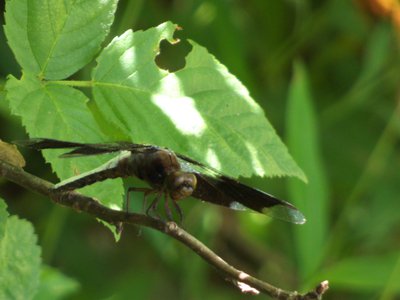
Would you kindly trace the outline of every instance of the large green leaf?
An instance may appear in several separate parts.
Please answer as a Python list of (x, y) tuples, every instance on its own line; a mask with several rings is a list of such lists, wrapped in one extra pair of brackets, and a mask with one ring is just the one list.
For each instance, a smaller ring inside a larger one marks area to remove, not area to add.
[(0, 198), (0, 299), (32, 299), (38, 287), (39, 281), (41, 259), (40, 256), (41, 249), (37, 244), (37, 239), (32, 226), (29, 222), (20, 219), (15, 216), (8, 217), (4, 201)]
[(104, 116), (134, 141), (158, 144), (182, 152), (219, 169), (232, 176), (250, 176), (254, 174), (261, 176), (296, 176), (304, 180), (305, 176), (288, 154), (287, 150), (266, 118), (262, 110), (250, 96), (246, 88), (221, 64), (201, 46), (191, 40), (192, 50), (186, 59), (186, 66), (173, 74), (158, 68), (155, 62), (161, 40), (166, 39), (172, 43), (176, 25), (168, 22), (147, 30), (133, 33), (129, 30), (115, 39), (106, 47), (97, 60), (98, 64), (93, 73), (94, 91), (94, 98)]
[[(249, 176), (255, 174), (262, 176), (295, 176), (304, 179), (304, 175), (293, 160), (265, 117), (263, 112), (250, 96), (246, 88), (203, 48), (192, 42), (193, 49), (187, 58), (185, 68), (175, 73), (169, 73), (156, 65), (154, 60), (158, 52), (160, 42), (165, 39), (172, 41), (176, 25), (168, 22), (150, 30), (133, 33), (129, 31), (113, 40), (97, 59), (98, 64), (93, 73), (93, 81), (84, 83), (93, 86), (93, 93), (97, 106), (88, 107), (85, 95), (77, 90), (59, 82), (43, 81), (41, 75), (48, 79), (62, 78), (81, 67), (88, 60), (77, 60), (72, 56), (64, 56), (60, 43), (71, 28), (65, 32), (65, 26), (71, 22), (75, 25), (75, 17), (87, 11), (87, 1), (67, 2), (65, 7), (57, 2), (48, 3), (47, 10), (42, 19), (39, 15), (45, 5), (35, 0), (28, 4), (9, 2), (7, 11), (8, 15), (7, 27), (10, 43), (17, 57), (27, 55), (30, 59), (26, 62), (19, 58), (25, 74), (20, 80), (10, 77), (6, 87), (12, 113), (21, 117), (22, 122), (30, 136), (87, 142), (95, 142), (125, 138), (137, 142), (146, 142), (170, 147), (174, 150), (188, 154), (233, 176)], [(56, 158), (61, 151), (44, 151), (46, 160), (50, 162), (61, 179), (95, 168), (109, 158), (97, 157), (64, 160)], [(80, 23), (82, 35), (98, 41), (88, 31), (97, 36), (98, 31), (107, 31), (111, 19), (105, 17), (114, 11), (114, 2), (104, 0), (102, 9), (90, 13), (92, 23), (86, 28), (84, 23)], [(88, 188), (89, 193), (108, 206), (121, 207), (123, 188), (120, 180), (105, 181), (100, 189)], [(93, 55), (94, 49), (88, 41), (81, 40), (74, 46), (82, 50), (78, 56)], [(29, 24), (29, 30), (20, 36), (21, 41), (13, 40), (12, 32), (21, 28)], [(54, 29), (54, 35), (41, 35), (40, 29), (43, 23)], [(51, 16), (57, 16), (53, 24)], [(58, 48), (57, 55), (53, 55)]]
[(294, 228), (301, 276), (306, 279), (309, 276), (318, 268), (321, 261), (321, 255), (327, 234), (327, 222), (328, 214), (327, 210), (328, 196), (326, 175), (323, 167), (318, 136), (316, 115), (315, 114), (306, 71), (304, 67), (301, 63), (296, 63), (294, 69), (294, 74), (290, 85), (287, 114), (287, 139), (293, 156), (307, 174), (308, 184), (292, 179), (289, 182), (290, 199), (305, 215), (307, 219), (307, 223), (300, 227)]
[(71, 75), (93, 59), (94, 54), (99, 51), (101, 43), (108, 33), (114, 18), (117, 0), (83, 0), (79, 1), (69, 0), (12, 0), (7, 2), (5, 18), (6, 22), (5, 31), (9, 43), (16, 57), (22, 68), (47, 79), (62, 79)]
[[(82, 92), (67, 86), (57, 85), (49, 83), (45, 84), (33, 76), (26, 75), (20, 80), (10, 77), (7, 84), (8, 97), (12, 113), (21, 117), (23, 125), (32, 137), (50, 137), (63, 140), (73, 140), (91, 142), (97, 142), (107, 139), (102, 133), (87, 105), (88, 100)], [(46, 160), (51, 163), (53, 168), (61, 179), (65, 179), (74, 175), (79, 174), (92, 169), (107, 161), (110, 157), (106, 156), (96, 156), (83, 159), (79, 158), (73, 159), (61, 159), (57, 156), (63, 152), (63, 150), (51, 150), (43, 152)], [(122, 207), (122, 200), (121, 196), (124, 192), (121, 179), (116, 179), (103, 182), (101, 189), (95, 189), (95, 186), (86, 188), (88, 194), (95, 196), (104, 204), (111, 207)]]

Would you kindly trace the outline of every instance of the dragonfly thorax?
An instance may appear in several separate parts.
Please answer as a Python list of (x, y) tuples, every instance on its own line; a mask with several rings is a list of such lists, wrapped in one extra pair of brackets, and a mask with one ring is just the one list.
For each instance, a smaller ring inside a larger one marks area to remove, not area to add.
[(133, 153), (129, 159), (129, 165), (130, 171), (127, 173), (134, 173), (131, 175), (134, 175), (150, 184), (153, 188), (161, 188), (166, 185), (167, 180), (170, 175), (180, 171), (181, 167), (174, 153), (164, 149), (159, 149), (151, 153)]
[(130, 171), (123, 171), (126, 173), (132, 174), (145, 181), (157, 190), (163, 190), (168, 193), (171, 198), (175, 200), (179, 200), (190, 196), (196, 188), (197, 180), (195, 175), (191, 173), (181, 171), (181, 166), (175, 154), (167, 149), (158, 149), (151, 153), (134, 153), (128, 158), (128, 162), (122, 164), (129, 166)]

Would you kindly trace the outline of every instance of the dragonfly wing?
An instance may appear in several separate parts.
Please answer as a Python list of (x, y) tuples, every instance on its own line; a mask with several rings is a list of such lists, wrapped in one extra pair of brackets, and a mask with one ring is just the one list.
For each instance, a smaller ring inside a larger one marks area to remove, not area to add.
[(192, 195), (194, 197), (205, 201), (235, 209), (242, 209), (243, 206), (270, 216), (274, 218), (279, 219), (297, 224), (303, 224), (306, 220), (303, 214), (292, 205), (289, 203), (257, 189), (248, 186), (226, 176), (220, 177), (211, 177), (203, 174), (195, 173), (197, 180), (197, 185), (195, 190)]
[(62, 141), (53, 139), (41, 138), (32, 138), (32, 139), (16, 141), (14, 143), (18, 145), (30, 148), (37, 150), (48, 149), (70, 148), (72, 148), (79, 147), (84, 145), (84, 144), (73, 142)]
[(117, 142), (115, 143), (93, 144), (85, 144), (80, 146), (75, 149), (60, 156), (64, 158), (71, 157), (85, 156), (92, 155), (96, 155), (116, 152), (123, 151), (129, 151), (134, 153), (154, 151), (159, 148), (154, 146), (148, 145), (137, 144), (126, 142)]
[(63, 157), (72, 157), (83, 156), (96, 155), (117, 152), (127, 150), (125, 151), (138, 152), (150, 151), (153, 149), (160, 149), (156, 146), (148, 145), (136, 144), (128, 142), (102, 143), (82, 143), (63, 141), (53, 139), (41, 138), (36, 138), (28, 140), (15, 142), (19, 145), (24, 146), (38, 150), (47, 149), (52, 149), (75, 148), (75, 149), (60, 156)]
[(178, 154), (182, 170), (188, 172), (195, 174), (197, 181), (197, 186), (192, 196), (201, 200), (231, 208), (232, 209), (239, 209), (248, 208), (275, 218), (298, 224), (302, 224), (306, 221), (304, 215), (291, 204), (285, 201), (279, 199), (269, 194), (241, 183), (234, 179), (224, 175), (214, 169), (204, 165), (185, 156)]

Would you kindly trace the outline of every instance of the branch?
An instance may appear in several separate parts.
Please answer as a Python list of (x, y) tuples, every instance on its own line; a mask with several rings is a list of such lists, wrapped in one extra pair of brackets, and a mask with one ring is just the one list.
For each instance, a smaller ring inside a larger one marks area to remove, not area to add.
[(328, 281), (321, 282), (314, 290), (302, 295), (295, 291), (285, 291), (249, 275), (237, 269), (230, 265), (201, 242), (181, 228), (174, 222), (164, 222), (145, 215), (114, 210), (106, 207), (102, 205), (94, 199), (75, 192), (57, 193), (53, 191), (53, 184), (40, 178), (26, 172), (22, 168), (14, 166), (0, 159), (0, 176), (5, 178), (25, 188), (46, 196), (56, 203), (65, 206), (69, 207), (77, 211), (82, 211), (117, 226), (124, 224), (131, 224), (149, 227), (157, 230), (172, 237), (194, 251), (208, 263), (213, 266), (229, 281), (242, 291), (242, 293), (255, 294), (264, 293), (276, 299), (306, 300), (307, 299), (322, 299), (322, 296), (328, 288)]

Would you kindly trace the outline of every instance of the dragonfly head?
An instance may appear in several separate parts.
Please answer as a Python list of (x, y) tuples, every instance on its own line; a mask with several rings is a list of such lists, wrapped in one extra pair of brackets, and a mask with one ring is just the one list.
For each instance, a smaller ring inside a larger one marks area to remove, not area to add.
[(188, 173), (180, 171), (177, 171), (170, 174), (167, 178), (167, 188), (169, 192), (170, 196), (173, 200), (179, 200), (190, 196), (196, 188), (197, 180), (195, 175), (191, 173)]

